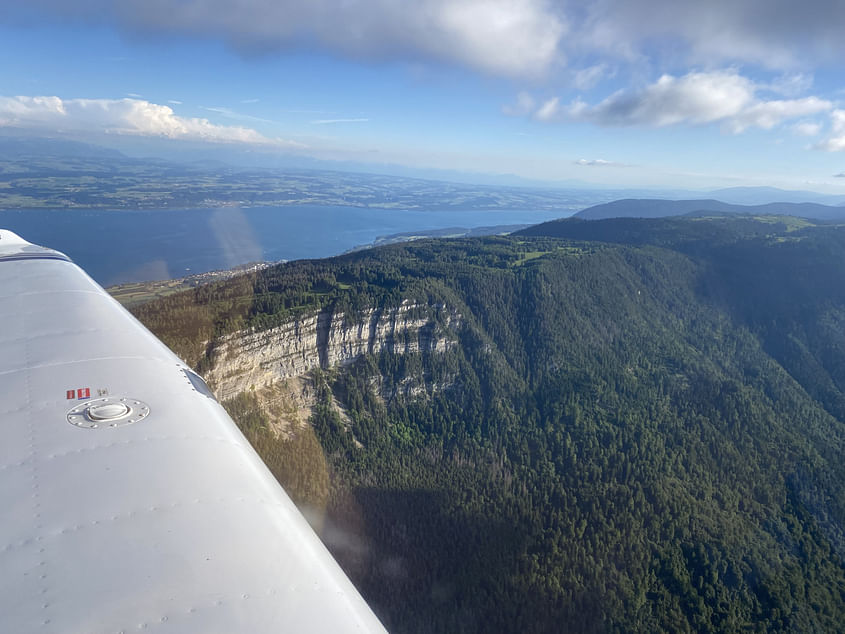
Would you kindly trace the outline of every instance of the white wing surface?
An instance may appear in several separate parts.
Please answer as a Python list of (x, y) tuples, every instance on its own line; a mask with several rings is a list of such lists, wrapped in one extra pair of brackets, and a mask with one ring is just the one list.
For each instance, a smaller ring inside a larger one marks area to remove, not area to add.
[(60, 253), (29, 244), (12, 233), (0, 230), (0, 607), (0, 631), (13, 633), (186, 632), (208, 633), (315, 632), (385, 632), (382, 626), (220, 405), (198, 377), (79, 268)]

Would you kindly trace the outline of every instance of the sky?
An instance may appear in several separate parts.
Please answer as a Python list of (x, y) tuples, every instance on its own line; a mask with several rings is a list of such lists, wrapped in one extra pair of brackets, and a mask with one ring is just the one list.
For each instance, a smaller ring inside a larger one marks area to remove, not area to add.
[(845, 3), (841, 0), (591, 0), (308, 0), (30, 0), (26, 3), (0, 0), (0, 133), (70, 138), (168, 158), (188, 149), (219, 159), (267, 161), (373, 168), (397, 165), (409, 170), (451, 170), (467, 174), (512, 175), (529, 182), (653, 188), (712, 188), (755, 185), (845, 193)]

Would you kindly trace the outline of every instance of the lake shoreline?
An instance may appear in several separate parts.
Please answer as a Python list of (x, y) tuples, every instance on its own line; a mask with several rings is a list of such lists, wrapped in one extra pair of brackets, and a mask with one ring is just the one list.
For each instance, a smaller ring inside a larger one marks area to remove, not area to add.
[(416, 234), (456, 227), (471, 229), (507, 225), (529, 225), (571, 215), (568, 211), (497, 210), (493, 211), (403, 211), (315, 205), (266, 206), (171, 209), (167, 210), (19, 209), (0, 211), (0, 226), (15, 232), (31, 242), (64, 252), (104, 286), (143, 281), (180, 279), (192, 274), (229, 269), (250, 262), (324, 258), (373, 245), (382, 238), (404, 234)]

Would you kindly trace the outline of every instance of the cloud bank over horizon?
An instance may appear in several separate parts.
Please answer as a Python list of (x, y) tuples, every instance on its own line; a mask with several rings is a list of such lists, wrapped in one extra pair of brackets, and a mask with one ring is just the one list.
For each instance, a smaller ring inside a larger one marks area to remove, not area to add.
[(215, 124), (204, 118), (189, 118), (176, 115), (171, 107), (133, 98), (115, 99), (63, 99), (57, 96), (0, 96), (0, 128), (15, 128), (34, 132), (85, 133), (124, 135), (231, 144), (286, 148), (290, 149), (305, 147), (298, 143), (281, 139), (268, 138), (253, 129), (241, 126), (225, 126)]

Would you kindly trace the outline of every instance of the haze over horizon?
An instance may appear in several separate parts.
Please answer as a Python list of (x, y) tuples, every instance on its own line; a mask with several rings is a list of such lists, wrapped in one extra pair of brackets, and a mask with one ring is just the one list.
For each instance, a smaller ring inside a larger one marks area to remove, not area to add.
[(236, 3), (208, 0), (187, 3), (87, 0), (67, 4), (53, 0), (34, 0), (26, 5), (0, 4), (0, 51), (5, 58), (0, 95), (0, 133), (69, 138), (112, 147), (133, 155), (202, 155), (257, 163), (335, 161), (338, 166), (387, 166), (421, 174), (431, 170), (512, 175), (525, 181), (586, 183), (599, 187), (692, 188), (767, 186), (845, 194), (845, 109), (841, 79), (844, 46), (839, 27), (845, 20), (845, 4), (819, 0), (798, 5), (784, 0), (682, 4), (661, 0), (604, 0), (589, 4), (535, 0), (428, 0), (408, 5), (390, 0), (361, 3), (323, 0), (306, 4), (258, 0)]

